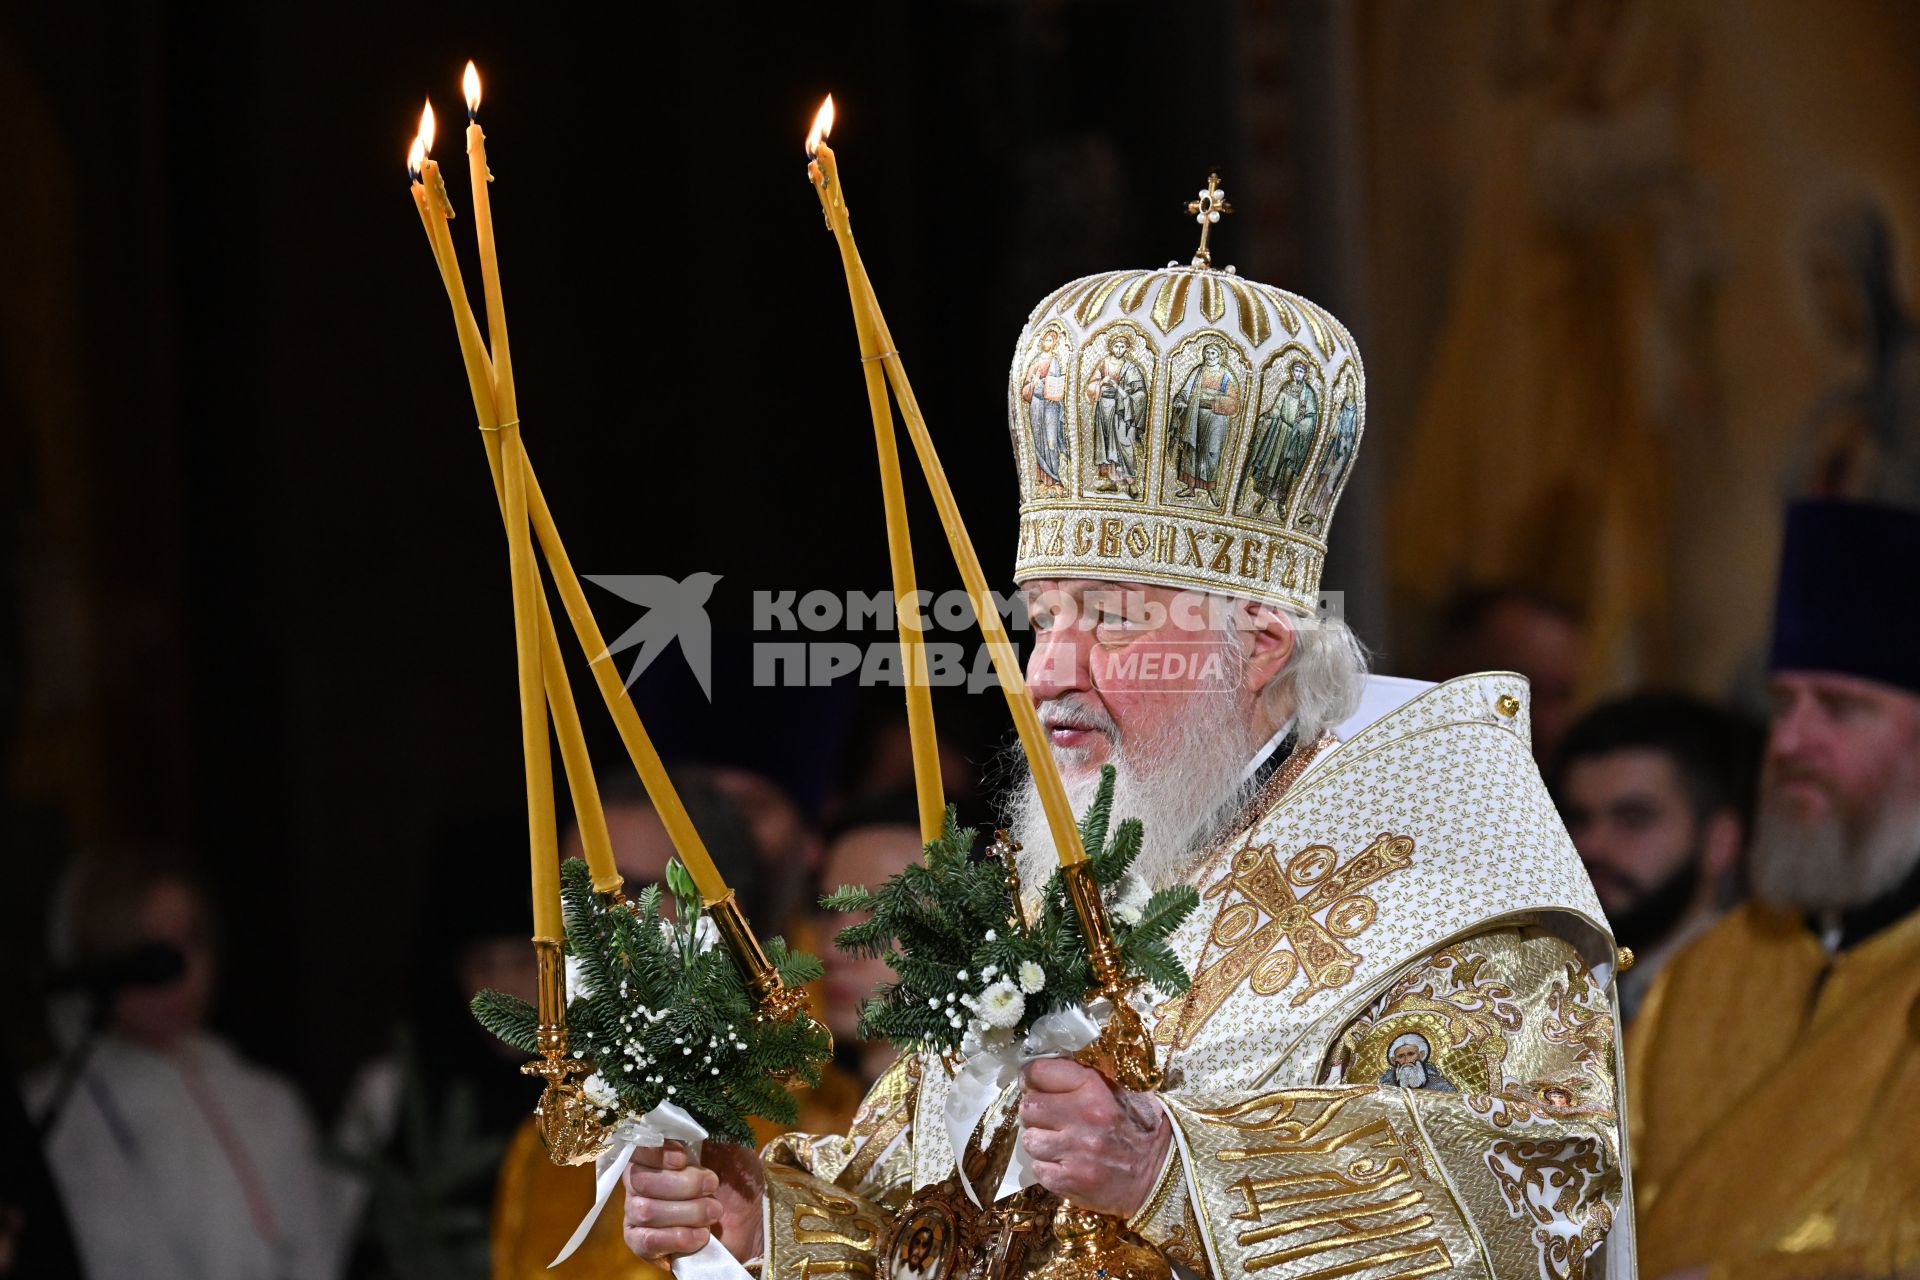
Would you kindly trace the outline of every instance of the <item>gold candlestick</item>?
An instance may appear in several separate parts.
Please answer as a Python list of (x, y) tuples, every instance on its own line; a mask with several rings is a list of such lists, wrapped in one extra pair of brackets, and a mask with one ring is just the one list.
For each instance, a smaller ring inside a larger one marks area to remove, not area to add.
[(540, 938), (535, 943), (538, 977), (538, 1047), (542, 1057), (522, 1065), (521, 1071), (546, 1082), (534, 1114), (542, 1137), (555, 1164), (569, 1165), (591, 1162), (610, 1144), (610, 1130), (596, 1119), (596, 1108), (586, 1100), (577, 1079), (593, 1073), (594, 1063), (569, 1056), (565, 1012), (565, 968), (561, 943)]
[[(1095, 984), (1089, 994), (1108, 1000), (1112, 1010), (1096, 1041), (1073, 1056), (1125, 1089), (1140, 1092), (1156, 1090), (1164, 1081), (1149, 1034), (1128, 997), (1139, 981), (1126, 977), (1098, 885), (1093, 880), (1090, 859), (1063, 866), (1063, 884), (1081, 923)], [(1126, 1234), (1119, 1219), (1085, 1210), (1063, 1200), (1054, 1213), (1052, 1229), (1057, 1249), (1037, 1274), (1043, 1280), (1168, 1280), (1172, 1271), (1158, 1251)]]

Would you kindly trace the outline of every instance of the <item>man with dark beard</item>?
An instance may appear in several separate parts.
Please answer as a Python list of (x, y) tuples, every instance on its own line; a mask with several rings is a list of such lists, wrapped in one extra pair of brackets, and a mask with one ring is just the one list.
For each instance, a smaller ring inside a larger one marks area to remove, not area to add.
[(1759, 750), (1758, 734), (1745, 720), (1685, 694), (1644, 693), (1602, 704), (1576, 722), (1564, 741), (1552, 783), (1560, 811), (1619, 942), (1633, 950), (1637, 961), (1618, 982), (1623, 1018), (1631, 1020), (1656, 972), (1719, 916), (1746, 840)]
[(1772, 715), (1749, 865), (1753, 898), (1696, 941), (1654, 983), (1629, 1043), (1643, 1271), (1651, 1277), (1708, 1266), (1714, 1275), (1824, 1277), (1909, 1274), (1920, 1264), (1920, 1161), (1914, 1156), (1913, 1119), (1920, 1106), (1920, 698), (1919, 610), (1909, 589), (1887, 590), (1886, 569), (1920, 563), (1920, 512), (1863, 504), (1821, 502), (1798, 505), (1788, 513), (1770, 666)]

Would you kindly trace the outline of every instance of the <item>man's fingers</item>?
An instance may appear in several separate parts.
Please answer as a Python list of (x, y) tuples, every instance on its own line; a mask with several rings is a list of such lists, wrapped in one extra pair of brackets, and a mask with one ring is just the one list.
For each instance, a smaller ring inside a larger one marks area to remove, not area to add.
[(1101, 1079), (1099, 1072), (1067, 1058), (1042, 1058), (1027, 1064), (1022, 1071), (1023, 1084), (1029, 1090), (1048, 1093), (1070, 1092), (1086, 1086), (1091, 1079)]
[(666, 1201), (690, 1201), (713, 1195), (718, 1189), (718, 1176), (708, 1169), (695, 1167), (689, 1169), (665, 1170), (630, 1168), (628, 1172), (628, 1188), (634, 1196)]
[(631, 1161), (639, 1167), (657, 1169), (683, 1169), (689, 1164), (684, 1144), (678, 1141), (669, 1140), (663, 1147), (636, 1147)]
[(659, 1262), (669, 1262), (673, 1256), (695, 1253), (705, 1246), (711, 1233), (703, 1228), (674, 1228), (662, 1229), (641, 1227), (628, 1224), (624, 1233), (627, 1245), (631, 1251), (640, 1257)]
[(1033, 1172), (1038, 1183), (1047, 1190), (1069, 1200), (1083, 1189), (1067, 1164), (1037, 1160), (1033, 1163)]
[(721, 1210), (718, 1200), (708, 1197), (685, 1200), (671, 1200), (635, 1195), (627, 1198), (625, 1220), (630, 1225), (651, 1228), (691, 1227), (707, 1229), (719, 1220)]
[(1070, 1152), (1072, 1144), (1071, 1135), (1058, 1130), (1028, 1127), (1022, 1130), (1020, 1137), (1021, 1145), (1036, 1162), (1059, 1162)]

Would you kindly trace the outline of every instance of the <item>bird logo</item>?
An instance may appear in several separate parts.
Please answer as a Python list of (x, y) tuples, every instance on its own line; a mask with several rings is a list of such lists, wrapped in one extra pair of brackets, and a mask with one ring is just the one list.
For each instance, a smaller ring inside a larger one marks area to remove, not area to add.
[(697, 571), (680, 582), (663, 575), (585, 575), (587, 580), (648, 611), (595, 658), (596, 663), (637, 645), (638, 650), (624, 684), (629, 689), (638, 677), (671, 642), (678, 639), (685, 660), (711, 703), (711, 624), (705, 607), (722, 575)]

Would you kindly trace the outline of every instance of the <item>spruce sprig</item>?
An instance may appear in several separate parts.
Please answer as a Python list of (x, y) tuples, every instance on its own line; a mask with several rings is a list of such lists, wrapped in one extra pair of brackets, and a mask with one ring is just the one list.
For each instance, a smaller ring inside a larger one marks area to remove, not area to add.
[[(896, 977), (861, 1008), (861, 1036), (887, 1039), (905, 1050), (953, 1053), (1024, 1034), (1040, 1016), (1083, 1001), (1094, 983), (1084, 938), (1058, 870), (1050, 876), (1030, 922), (1016, 911), (1006, 870), (998, 860), (970, 858), (978, 831), (960, 828), (950, 806), (939, 838), (926, 844), (923, 859), (874, 889), (847, 884), (820, 899), (824, 908), (869, 917), (838, 932), (835, 945), (856, 955), (885, 958)], [(1174, 995), (1187, 989), (1189, 978), (1166, 940), (1199, 904), (1195, 888), (1183, 884), (1153, 893), (1142, 902), (1114, 900), (1143, 843), (1142, 824), (1131, 818), (1111, 824), (1115, 771), (1109, 765), (1079, 827), (1094, 880), (1109, 901), (1109, 918), (1125, 972)]]
[[(699, 914), (699, 895), (677, 859), (668, 866), (668, 890), (677, 907), (672, 922), (660, 916), (661, 889), (651, 884), (625, 904), (595, 892), (585, 863), (571, 858), (560, 868), (567, 953), (578, 969), (578, 983), (567, 1010), (570, 1049), (596, 1067), (584, 1086), (606, 1121), (643, 1114), (665, 1100), (679, 1104), (717, 1140), (751, 1144), (750, 1115), (788, 1126), (796, 1119), (795, 1104), (782, 1078), (817, 1084), (830, 1050), (825, 1032), (808, 1019), (761, 1020), (730, 953), (714, 943), (711, 924)], [(488, 989), (475, 996), (471, 1008), (484, 1028), (515, 1048), (533, 1052), (538, 1013), (526, 1001)], [(820, 961), (773, 938), (765, 946), (770, 960), (788, 985), (804, 985), (820, 976)]]

